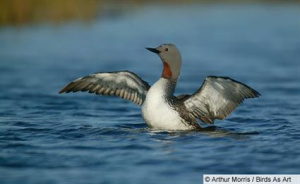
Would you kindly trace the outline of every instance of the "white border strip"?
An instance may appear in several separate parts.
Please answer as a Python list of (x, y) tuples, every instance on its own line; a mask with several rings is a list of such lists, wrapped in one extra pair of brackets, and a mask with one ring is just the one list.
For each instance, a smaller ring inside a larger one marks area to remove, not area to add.
[(246, 175), (232, 174), (220, 175), (204, 174), (203, 177), (203, 184), (300, 184), (300, 175), (296, 174), (294, 175), (289, 174), (285, 175), (286, 174), (274, 175)]

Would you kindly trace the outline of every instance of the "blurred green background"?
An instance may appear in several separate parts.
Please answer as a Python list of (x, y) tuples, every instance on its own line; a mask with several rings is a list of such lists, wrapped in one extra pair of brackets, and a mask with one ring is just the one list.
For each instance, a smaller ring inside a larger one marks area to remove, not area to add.
[(198, 3), (212, 4), (215, 3), (235, 3), (233, 4), (242, 3), (299, 3), (300, 0), (186, 0), (188, 1), (172, 0), (153, 1), (145, 0), (123, 0), (125, 1), (117, 0), (0, 0), (0, 26), (13, 25), (20, 25), (44, 22), (59, 24), (68, 21), (76, 20), (83, 21), (89, 21), (94, 20), (97, 16), (108, 15), (113, 16), (121, 11), (125, 11), (131, 8), (141, 7), (145, 5), (162, 3), (163, 4), (175, 4)]

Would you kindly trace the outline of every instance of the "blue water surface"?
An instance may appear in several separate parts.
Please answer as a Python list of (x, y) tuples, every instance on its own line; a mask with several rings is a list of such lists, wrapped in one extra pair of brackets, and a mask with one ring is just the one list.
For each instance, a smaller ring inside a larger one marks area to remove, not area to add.
[[(94, 21), (86, 23), (74, 21), (62, 25), (34, 24), (21, 27), (0, 27), (0, 183), (174, 183), (202, 183), (203, 174), (299, 174), (300, 162), (300, 27), (300, 6), (296, 4), (280, 5), (252, 4), (238, 5), (208, 5), (148, 6), (137, 8), (116, 17), (99, 17)], [(144, 47), (155, 47), (162, 43), (175, 43), (181, 51), (183, 59), (183, 67), (176, 93), (192, 93), (199, 88), (206, 76), (211, 75), (228, 76), (247, 84), (263, 94), (260, 98), (247, 100), (225, 120), (215, 122), (214, 126), (201, 125), (205, 127), (205, 131), (172, 132), (154, 131), (148, 128), (142, 119), (140, 108), (132, 103), (112, 97), (103, 97), (86, 93), (64, 94), (59, 96), (58, 91), (69, 82), (79, 77), (101, 71), (131, 70), (152, 85), (161, 75), (162, 63), (156, 55), (147, 51)]]

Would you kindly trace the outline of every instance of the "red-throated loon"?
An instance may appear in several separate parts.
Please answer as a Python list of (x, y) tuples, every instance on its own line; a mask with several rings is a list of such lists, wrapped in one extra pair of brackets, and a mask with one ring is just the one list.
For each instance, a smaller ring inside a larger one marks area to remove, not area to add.
[(244, 99), (257, 97), (261, 95), (251, 87), (227, 77), (208, 76), (205, 80), (200, 88), (194, 94), (190, 95), (185, 94), (178, 96), (173, 95), (180, 72), (182, 59), (179, 51), (175, 45), (171, 44), (163, 44), (156, 48), (145, 48), (159, 55), (163, 63), (163, 71), (160, 79), (152, 86), (133, 73), (128, 71), (124, 71), (101, 73), (97, 73), (76, 79), (63, 88), (59, 93), (65, 93), (83, 91), (87, 91), (101, 95), (114, 95), (131, 101), (141, 106), (142, 110), (142, 115), (148, 126), (154, 129), (165, 130), (189, 130), (202, 129), (197, 122), (197, 118), (208, 124), (213, 124), (215, 119), (223, 119), (229, 115)]

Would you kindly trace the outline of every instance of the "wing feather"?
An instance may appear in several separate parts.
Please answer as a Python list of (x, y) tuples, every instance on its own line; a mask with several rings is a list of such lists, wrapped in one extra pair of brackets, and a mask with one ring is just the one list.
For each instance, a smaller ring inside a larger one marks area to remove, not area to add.
[(65, 93), (83, 91), (87, 91), (90, 93), (94, 93), (98, 95), (103, 95), (118, 96), (124, 99), (129, 100), (141, 106), (143, 102), (150, 87), (148, 83), (144, 81), (134, 73), (127, 71), (118, 71), (120, 72), (97, 73), (89, 75), (90, 76), (81, 77), (73, 81), (64, 87), (59, 93)]
[(238, 105), (242, 103), (244, 99), (251, 98), (255, 98), (261, 95), (256, 91), (250, 87), (242, 83), (227, 77), (208, 76), (205, 80), (202, 86), (192, 95), (184, 100), (184, 105), (189, 113), (195, 118), (199, 118), (206, 123), (213, 124), (215, 119), (223, 119), (227, 117), (232, 111), (236, 109)]

